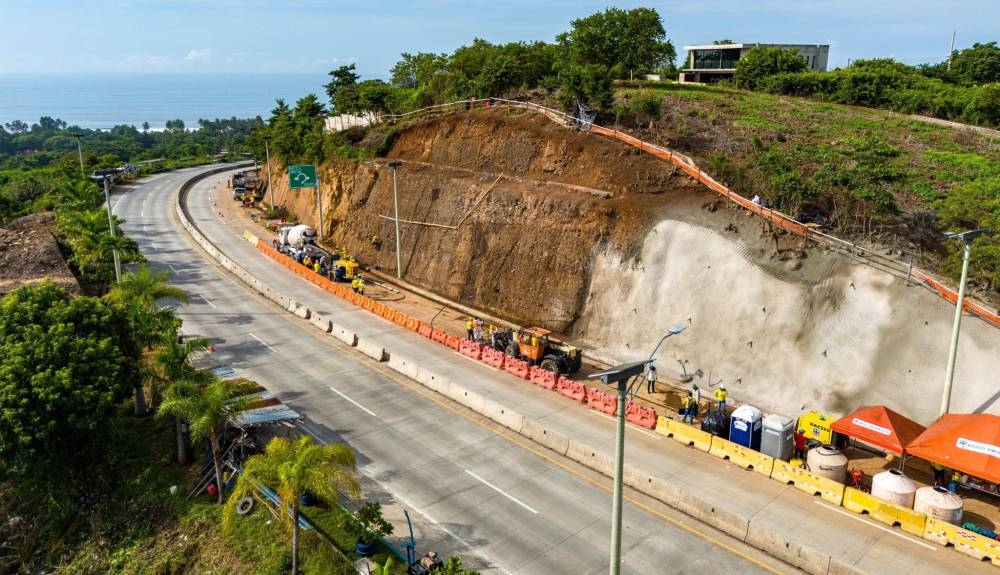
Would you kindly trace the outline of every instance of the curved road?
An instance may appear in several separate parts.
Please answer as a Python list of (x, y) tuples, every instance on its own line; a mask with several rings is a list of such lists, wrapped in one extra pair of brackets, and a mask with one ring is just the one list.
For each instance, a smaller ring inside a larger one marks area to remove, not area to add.
[[(153, 268), (173, 270), (173, 282), (190, 294), (190, 303), (178, 309), (186, 333), (216, 338), (217, 359), (263, 385), (305, 416), (305, 430), (324, 441), (345, 441), (357, 452), (359, 470), (366, 479), (367, 496), (408, 508), (417, 534), (418, 553), (431, 549), (462, 555), (467, 565), (488, 572), (530, 574), (607, 572), (610, 504), (609, 480), (539, 447), (404, 378), (328, 336), (299, 322), (211, 263), (200, 249), (195, 249), (175, 219), (176, 189), (198, 169), (153, 176), (116, 196), (115, 212), (126, 220), (124, 230), (137, 241)], [(795, 571), (750, 547), (695, 522), (654, 501), (628, 492), (623, 539), (623, 573), (754, 573)], [(225, 177), (214, 175), (191, 190), (192, 215), (205, 234), (216, 241), (222, 223), (210, 205), (210, 184)], [(406, 528), (397, 523), (397, 535)], [(243, 230), (222, 230), (232, 235)]]

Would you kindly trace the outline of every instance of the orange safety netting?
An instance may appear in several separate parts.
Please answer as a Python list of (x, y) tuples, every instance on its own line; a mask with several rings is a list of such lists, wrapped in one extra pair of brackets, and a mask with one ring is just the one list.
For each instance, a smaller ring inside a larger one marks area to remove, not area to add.
[(939, 418), (919, 436), (906, 446), (907, 453), (995, 483), (1000, 483), (1000, 416), (987, 414), (946, 414)]
[(899, 455), (903, 454), (905, 446), (916, 438), (924, 431), (925, 427), (884, 406), (862, 406), (845, 416), (839, 419), (830, 426), (833, 431), (859, 440)]

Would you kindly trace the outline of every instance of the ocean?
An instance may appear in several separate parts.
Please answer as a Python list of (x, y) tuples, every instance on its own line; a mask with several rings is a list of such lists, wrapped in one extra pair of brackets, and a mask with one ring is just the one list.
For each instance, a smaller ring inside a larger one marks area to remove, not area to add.
[(106, 129), (123, 124), (139, 128), (147, 121), (153, 129), (163, 129), (167, 120), (182, 119), (187, 128), (196, 128), (200, 119), (269, 117), (277, 98), (283, 98), (289, 106), (308, 93), (315, 93), (325, 104), (328, 100), (323, 87), (330, 78), (324, 74), (307, 75), (293, 74), (235, 74), (59, 75), (0, 74), (0, 124), (21, 120), (29, 124), (37, 123), (41, 117), (48, 116), (66, 121), (69, 126), (93, 129)]

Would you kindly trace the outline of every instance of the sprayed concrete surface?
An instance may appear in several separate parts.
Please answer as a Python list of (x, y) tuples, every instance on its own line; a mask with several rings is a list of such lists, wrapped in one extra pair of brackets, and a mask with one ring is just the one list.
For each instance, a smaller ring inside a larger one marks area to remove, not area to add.
[[(646, 356), (671, 324), (682, 323), (688, 330), (664, 344), (656, 358), (663, 374), (681, 370), (677, 360), (688, 360), (687, 371), (702, 370), (701, 388), (723, 379), (734, 399), (794, 417), (802, 410), (818, 409), (836, 416), (863, 404), (884, 404), (927, 425), (938, 415), (954, 308), (927, 290), (829, 251), (809, 250), (807, 267), (793, 261), (775, 265), (741, 238), (729, 238), (704, 227), (675, 220), (663, 220), (645, 237), (639, 263), (624, 263), (620, 253), (606, 252), (595, 256), (588, 297), (573, 334), (611, 359), (625, 361)], [(971, 316), (963, 320), (951, 411), (1000, 413), (1000, 386), (997, 377), (1000, 331)]]

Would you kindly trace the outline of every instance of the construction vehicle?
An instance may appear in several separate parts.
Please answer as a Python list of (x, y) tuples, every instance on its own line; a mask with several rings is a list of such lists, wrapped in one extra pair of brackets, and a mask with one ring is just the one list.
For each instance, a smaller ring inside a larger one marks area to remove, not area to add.
[(497, 333), (495, 337), (495, 348), (504, 351), (507, 355), (520, 359), (554, 373), (561, 375), (576, 372), (581, 368), (582, 357), (579, 349), (560, 340), (550, 337), (551, 331), (538, 327), (528, 327), (515, 330), (508, 330)]
[(316, 244), (316, 232), (314, 228), (303, 224), (281, 226), (278, 230), (276, 238), (273, 242), (273, 248), (293, 258), (300, 253), (315, 261), (333, 262), (329, 272), (336, 281), (350, 281), (360, 273), (359, 264), (351, 258), (343, 254), (336, 252), (331, 253)]

